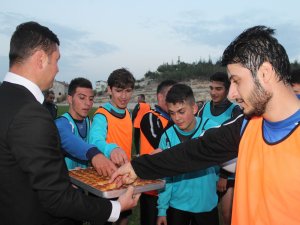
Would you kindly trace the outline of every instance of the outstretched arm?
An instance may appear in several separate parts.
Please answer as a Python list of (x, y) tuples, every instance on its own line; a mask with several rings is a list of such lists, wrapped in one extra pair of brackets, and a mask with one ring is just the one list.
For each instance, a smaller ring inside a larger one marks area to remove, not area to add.
[(144, 155), (134, 159), (123, 167), (119, 168), (113, 175), (113, 179), (120, 175), (124, 175), (123, 181), (128, 182), (132, 182), (138, 176), (144, 179), (155, 179), (178, 175), (179, 174), (207, 168), (211, 166), (218, 165), (237, 157), (238, 153), (238, 148), (240, 140), (240, 132), (243, 120), (243, 116), (239, 116), (235, 121), (225, 124), (218, 128), (212, 128), (206, 131), (202, 137), (185, 142), (160, 153), (152, 155)]
[[(81, 138), (75, 135), (72, 131), (74, 129), (72, 124), (65, 118), (61, 117), (57, 119), (56, 118), (55, 123), (58, 129), (61, 141), (61, 145), (63, 150), (68, 154), (75, 158), (82, 160), (89, 160), (87, 152), (92, 148), (95, 148), (95, 145), (91, 145), (86, 142)], [(93, 154), (100, 153), (97, 149), (96, 150)]]
[(242, 127), (243, 116), (239, 116), (236, 120), (217, 128), (211, 128), (204, 133), (202, 137), (185, 142), (160, 153), (152, 155), (144, 155), (138, 158), (132, 160), (131, 164), (135, 172), (140, 178), (149, 179), (154, 179), (177, 175), (183, 173), (204, 169), (212, 166), (221, 164), (229, 160), (237, 157), (239, 144), (241, 136), (240, 135), (241, 125)]

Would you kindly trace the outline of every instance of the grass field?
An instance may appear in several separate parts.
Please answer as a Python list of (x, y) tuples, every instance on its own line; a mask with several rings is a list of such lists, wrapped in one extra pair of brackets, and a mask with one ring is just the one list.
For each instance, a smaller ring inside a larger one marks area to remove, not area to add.
[[(69, 107), (65, 105), (58, 105), (58, 111), (57, 115), (59, 116), (66, 112), (67, 112)], [(89, 117), (92, 118), (94, 113), (95, 112), (97, 108), (95, 107), (93, 108), (92, 108), (89, 114)]]

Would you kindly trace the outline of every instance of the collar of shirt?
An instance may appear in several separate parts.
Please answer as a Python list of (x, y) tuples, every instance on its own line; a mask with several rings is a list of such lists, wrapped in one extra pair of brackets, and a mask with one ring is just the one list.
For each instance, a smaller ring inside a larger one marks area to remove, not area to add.
[(170, 121), (171, 121), (171, 118), (168, 113), (163, 110), (159, 105), (155, 105), (155, 111), (157, 111), (159, 113), (165, 118)]
[(38, 101), (42, 104), (44, 100), (44, 96), (42, 92), (38, 86), (36, 84), (29, 80), (19, 75), (15, 74), (11, 72), (8, 72), (4, 78), (4, 81), (11, 83), (20, 85), (24, 87), (30, 91), (34, 96), (37, 100)]
[(216, 105), (215, 106), (211, 100), (211, 102), (212, 106), (216, 108), (224, 108), (229, 107), (227, 106), (233, 103), (231, 102), (230, 102), (226, 97), (223, 101)]

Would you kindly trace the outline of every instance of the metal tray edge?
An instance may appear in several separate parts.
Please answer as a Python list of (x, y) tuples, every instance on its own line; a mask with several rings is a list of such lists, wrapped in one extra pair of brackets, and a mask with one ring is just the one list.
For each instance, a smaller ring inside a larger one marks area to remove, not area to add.
[[(110, 199), (112, 198), (116, 198), (123, 194), (125, 191), (126, 193), (126, 188), (116, 190), (101, 192), (103, 191), (93, 188), (93, 187), (78, 180), (77, 179), (70, 176), (70, 179), (73, 184), (97, 196)], [(162, 182), (159, 183), (149, 184), (145, 186), (135, 186), (134, 189), (134, 194), (145, 192), (153, 190), (157, 190), (163, 188), (165, 185), (165, 181), (163, 180), (158, 180)]]

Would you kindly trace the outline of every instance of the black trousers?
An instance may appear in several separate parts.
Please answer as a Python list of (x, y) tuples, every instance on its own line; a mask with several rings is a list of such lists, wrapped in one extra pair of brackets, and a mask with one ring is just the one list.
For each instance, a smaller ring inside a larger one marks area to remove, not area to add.
[(156, 225), (157, 217), (158, 213), (157, 206), (157, 202), (158, 198), (157, 196), (145, 194), (141, 194), (140, 201), (140, 225)]
[(170, 207), (167, 211), (167, 221), (168, 225), (219, 225), (219, 221), (218, 208), (216, 207), (212, 210), (209, 212), (197, 213), (187, 212)]

